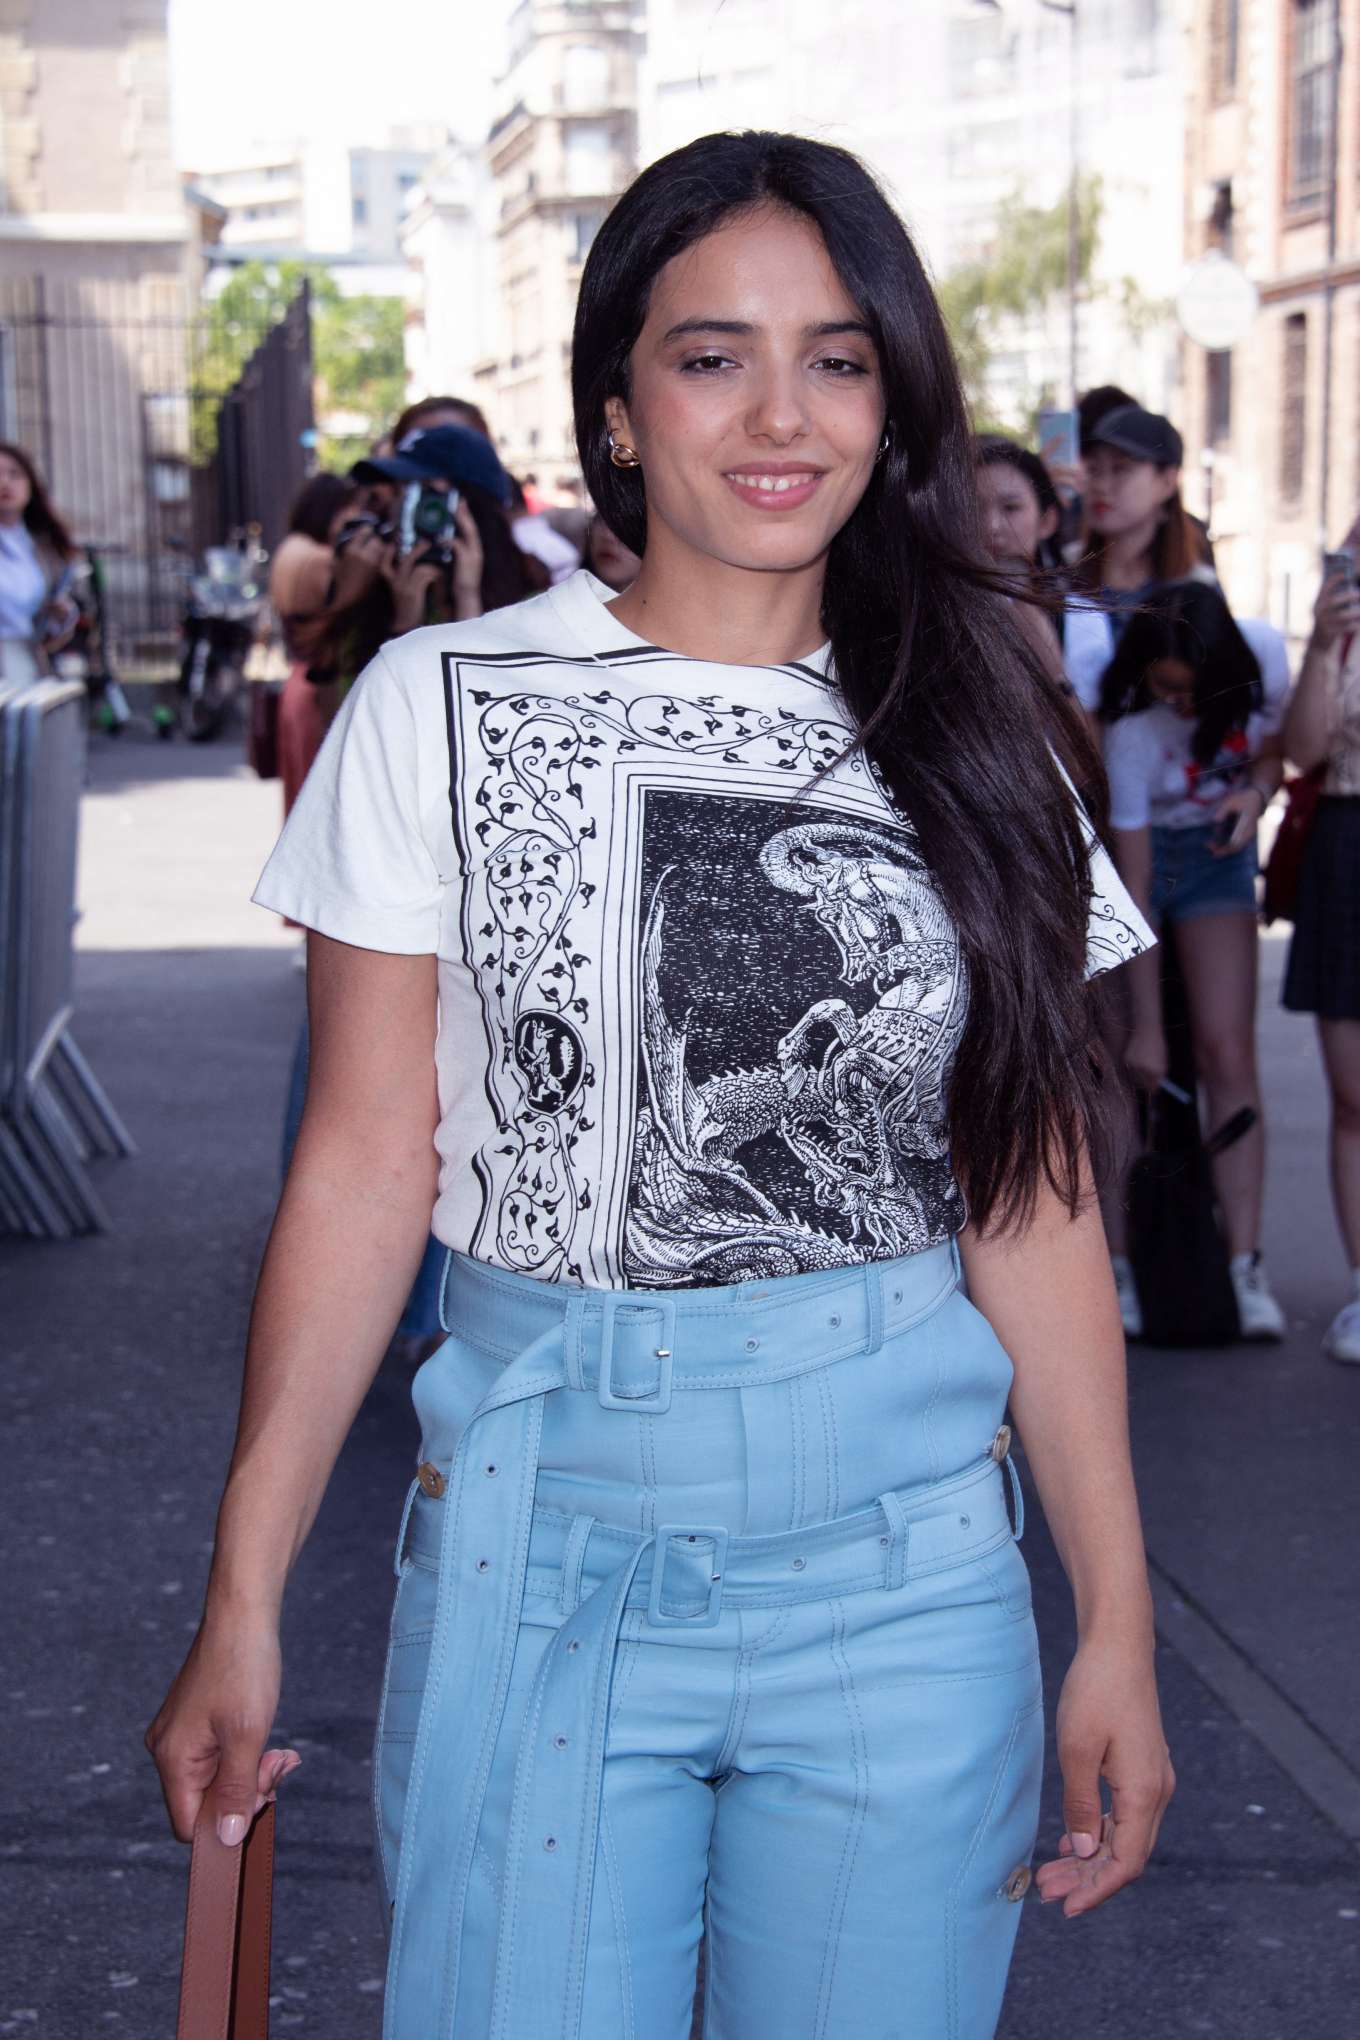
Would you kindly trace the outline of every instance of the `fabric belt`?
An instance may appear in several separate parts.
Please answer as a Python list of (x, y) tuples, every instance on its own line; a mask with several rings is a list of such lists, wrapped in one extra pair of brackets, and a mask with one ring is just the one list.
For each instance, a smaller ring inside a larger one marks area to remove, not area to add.
[[(453, 2040), (466, 1901), (487, 1786), (503, 1717), (522, 1613), (535, 1596), (554, 1598), (564, 1618), (543, 1655), (520, 1735), (502, 1886), (491, 2040), (578, 2040), (613, 1666), (625, 1611), (644, 1610), (650, 1627), (714, 1627), (725, 1608), (769, 1607), (904, 1583), (1000, 1545), (1010, 1534), (1000, 1462), (1010, 1473), (1021, 1535), (1020, 1494), (1004, 1425), (980, 1460), (944, 1481), (881, 1495), (875, 1506), (821, 1525), (768, 1536), (734, 1536), (721, 1524), (668, 1523), (649, 1536), (534, 1505), (545, 1396), (559, 1390), (593, 1395), (607, 1412), (663, 1414), (677, 1389), (731, 1388), (787, 1378), (876, 1347), (942, 1305), (957, 1283), (957, 1253), (943, 1247), (894, 1263), (714, 1292), (589, 1292), (549, 1287), (452, 1256), (445, 1283), (445, 1325), (506, 1361), (502, 1375), (467, 1423), (450, 1469), (424, 1466), (408, 1497), (397, 1560), (438, 1569), (437, 1609), (403, 1824), (384, 2021), (385, 2040)], [(521, 1932), (533, 1932), (535, 1961), (516, 1959)]]

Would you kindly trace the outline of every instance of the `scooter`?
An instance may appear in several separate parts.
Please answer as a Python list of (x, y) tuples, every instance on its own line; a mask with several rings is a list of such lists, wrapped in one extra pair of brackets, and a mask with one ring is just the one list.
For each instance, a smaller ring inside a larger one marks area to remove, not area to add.
[(258, 529), (252, 528), (238, 544), (205, 549), (202, 570), (191, 577), (184, 626), (184, 648), (179, 677), (179, 725), (190, 742), (207, 742), (219, 737), (235, 710), (244, 685), (243, 668), (252, 645), (266, 590), (267, 556), (258, 541)]

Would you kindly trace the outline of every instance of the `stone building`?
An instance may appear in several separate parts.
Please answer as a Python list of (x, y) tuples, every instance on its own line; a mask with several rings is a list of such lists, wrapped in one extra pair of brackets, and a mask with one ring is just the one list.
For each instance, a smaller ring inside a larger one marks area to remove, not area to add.
[(1259, 311), (1244, 340), (1217, 354), (1185, 342), (1185, 421), (1188, 468), (1203, 499), (1211, 479), (1214, 538), (1223, 576), (1235, 603), (1248, 613), (1265, 614), (1295, 635), (1306, 631), (1323, 546), (1338, 544), (1360, 505), (1360, 0), (1196, 0), (1192, 25), (1186, 151), (1186, 253), (1191, 259), (1217, 248), (1245, 269), (1259, 291)]
[(600, 222), (635, 170), (637, 158), (637, 64), (641, 41), (638, 10), (626, 0), (520, 0), (508, 20), (508, 66), (498, 88), (498, 111), (486, 143), (497, 239), (497, 329), (477, 375), (477, 394), (494, 420), (506, 462), (517, 473), (532, 472), (549, 486), (576, 473), (569, 380), (570, 336), (582, 263)]

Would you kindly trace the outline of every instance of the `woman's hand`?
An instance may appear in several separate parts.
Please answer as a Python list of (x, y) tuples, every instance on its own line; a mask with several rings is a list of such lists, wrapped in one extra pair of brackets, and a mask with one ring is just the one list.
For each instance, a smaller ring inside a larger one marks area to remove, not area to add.
[(429, 596), (441, 579), (442, 570), (438, 564), (430, 561), (424, 550), (412, 550), (397, 560), (389, 547), (382, 569), (393, 595), (393, 635), (402, 635), (426, 623)]
[(1143, 1091), (1155, 1091), (1168, 1075), (1169, 1061), (1165, 1031), (1158, 1020), (1152, 1019), (1134, 1024), (1124, 1051), (1124, 1062), (1134, 1086)]
[[(1151, 1651), (1140, 1647), (1084, 1641), (1078, 1648), (1063, 1685), (1057, 1712), (1057, 1749), (1064, 1782), (1063, 1816), (1066, 1826), (1057, 1857), (1038, 1866), (1035, 1883), (1045, 1904), (1061, 1901), (1066, 1918), (1092, 1910), (1142, 1874), (1176, 1784), (1162, 1727)], [(1102, 1813), (1101, 1778), (1110, 1787), (1111, 1811)]]
[(70, 595), (58, 594), (39, 611), (37, 619), (37, 634), (45, 651), (50, 654), (61, 649), (70, 642), (80, 621), (80, 607)]
[(390, 548), (370, 526), (356, 532), (334, 557), (329, 597), (326, 607), (331, 612), (346, 610), (360, 601), (383, 572), (390, 559)]
[(1246, 786), (1224, 798), (1214, 811), (1213, 820), (1216, 826), (1231, 817), (1234, 823), (1231, 831), (1221, 843), (1216, 836), (1210, 841), (1210, 855), (1219, 858), (1230, 856), (1244, 848), (1254, 837), (1268, 802), (1263, 789), (1252, 786)]
[(1329, 574), (1323, 580), (1315, 604), (1312, 637), (1313, 644), (1324, 649), (1335, 643), (1348, 633), (1360, 629), (1360, 589), (1348, 574)]
[(484, 568), (484, 550), (474, 518), (465, 500), (460, 499), (455, 510), (455, 537), (453, 543), (453, 563), (452, 586), (454, 613), (456, 620), (467, 620), (482, 615), (481, 587)]
[(294, 1749), (265, 1749), (278, 1701), (281, 1669), (277, 1624), (266, 1617), (229, 1622), (220, 1616), (205, 1618), (187, 1657), (144, 1741), (156, 1764), (173, 1831), (181, 1841), (190, 1841), (204, 1797), (212, 1790), (219, 1839), (231, 1846), (243, 1840), (253, 1818), (302, 1759)]

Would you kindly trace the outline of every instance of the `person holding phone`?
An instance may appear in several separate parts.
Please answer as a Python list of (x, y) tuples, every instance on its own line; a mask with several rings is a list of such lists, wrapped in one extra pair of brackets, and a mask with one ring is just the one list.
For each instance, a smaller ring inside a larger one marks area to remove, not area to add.
[(79, 619), (78, 606), (69, 592), (76, 549), (66, 527), (52, 507), (34, 461), (21, 446), (0, 442), (0, 678), (16, 682), (36, 678), (49, 670), (49, 656), (69, 640)]
[(1360, 604), (1353, 531), (1344, 550), (1328, 555), (1311, 634), (1282, 732), (1286, 755), (1304, 772), (1322, 770), (1321, 790), (1301, 861), (1294, 925), (1282, 999), (1287, 1010), (1315, 1015), (1330, 1104), (1330, 1170), (1336, 1215), (1351, 1272), (1352, 1294), (1335, 1315), (1322, 1339), (1323, 1352), (1336, 1361), (1360, 1365)]
[[(1194, 1053), (1208, 1124), (1215, 1129), (1245, 1104), (1257, 1111), (1255, 1127), (1214, 1160), (1215, 1181), (1228, 1236), (1230, 1267), (1243, 1337), (1271, 1341), (1284, 1335), (1284, 1316), (1271, 1291), (1259, 1246), (1265, 1149), (1255, 1045), (1257, 977), (1257, 830), (1283, 776), (1281, 727), (1290, 690), (1287, 655), (1281, 635), (1263, 622), (1237, 623), (1216, 587), (1185, 581), (1158, 594), (1127, 621), (1100, 693), (1114, 857), (1128, 888), (1151, 922), (1174, 941), (1185, 987)], [(1157, 958), (1141, 957), (1127, 973), (1133, 1012), (1125, 1058), (1137, 1087), (1151, 1092), (1168, 1074)], [(1115, 1272), (1126, 1329), (1136, 1337), (1142, 1321), (1123, 1234), (1122, 1209), (1106, 1208)]]

